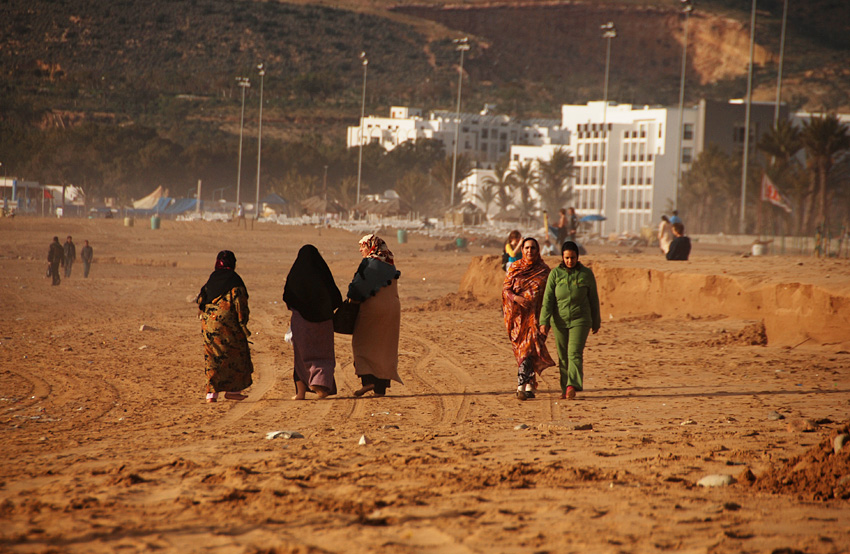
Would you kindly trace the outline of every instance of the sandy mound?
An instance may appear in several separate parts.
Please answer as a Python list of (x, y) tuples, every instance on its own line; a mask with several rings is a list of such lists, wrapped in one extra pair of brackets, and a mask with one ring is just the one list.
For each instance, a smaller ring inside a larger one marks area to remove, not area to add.
[(704, 346), (711, 347), (735, 345), (756, 346), (766, 346), (768, 341), (765, 326), (763, 322), (760, 322), (748, 325), (744, 328), (736, 332), (728, 332), (723, 330), (719, 337), (691, 344), (695, 347)]
[(809, 500), (850, 499), (850, 441), (836, 453), (834, 447), (836, 436), (850, 432), (847, 423), (833, 431), (817, 445), (801, 456), (794, 457), (780, 467), (773, 467), (749, 483), (754, 489), (774, 493), (792, 493)]
[[(625, 263), (616, 257), (602, 261), (582, 260), (593, 270), (597, 280), (603, 321), (617, 320), (654, 313), (662, 317), (691, 319), (726, 318), (761, 321), (763, 330), (754, 327), (736, 335), (723, 338), (713, 346), (728, 344), (770, 344), (774, 346), (827, 345), (845, 349), (850, 344), (850, 296), (843, 289), (837, 290), (806, 283), (779, 280), (770, 283), (762, 278), (754, 279), (748, 270), (734, 276), (703, 273), (717, 266), (713, 263), (703, 264), (691, 263), (665, 266), (666, 270), (619, 266)], [(458, 288), (462, 292), (469, 292), (482, 301), (500, 298), (504, 274), (499, 256), (479, 256), (471, 260)], [(557, 262), (557, 258), (550, 257), (545, 260), (552, 268)]]
[(487, 302), (483, 302), (479, 300), (470, 292), (461, 292), (457, 293), (452, 293), (419, 305), (403, 310), (407, 312), (425, 312), (448, 311), (460, 311), (480, 309), (494, 309), (500, 306), (499, 302), (495, 300), (491, 300)]

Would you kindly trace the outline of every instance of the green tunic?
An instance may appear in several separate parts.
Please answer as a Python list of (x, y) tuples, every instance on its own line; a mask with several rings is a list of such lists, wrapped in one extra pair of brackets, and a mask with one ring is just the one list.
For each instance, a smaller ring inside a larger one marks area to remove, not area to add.
[(569, 270), (562, 264), (552, 270), (549, 275), (544, 293), (540, 319), (540, 325), (549, 326), (554, 330), (559, 358), (560, 381), (562, 392), (566, 391), (567, 386), (572, 386), (577, 390), (583, 390), (583, 351), (589, 331), (599, 329), (601, 322), (599, 300), (595, 278), (592, 271), (579, 262), (574, 269)]

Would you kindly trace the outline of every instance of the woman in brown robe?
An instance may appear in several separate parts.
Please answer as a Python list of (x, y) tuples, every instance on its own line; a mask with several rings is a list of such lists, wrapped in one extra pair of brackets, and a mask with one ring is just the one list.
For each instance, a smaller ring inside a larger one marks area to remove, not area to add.
[(524, 400), (535, 397), (536, 376), (544, 369), (555, 365), (545, 345), (545, 336), (539, 333), (539, 317), (549, 268), (541, 258), (539, 245), (536, 239), (526, 237), (521, 244), (522, 258), (512, 264), (504, 282), (502, 295), (504, 320), (518, 366), (517, 389), (517, 399)]
[(398, 374), (398, 348), (400, 329), (400, 303), (398, 295), (398, 280), (400, 273), (395, 267), (393, 255), (381, 238), (371, 234), (358, 241), (363, 258), (349, 286), (347, 297), (354, 302), (359, 302), (360, 306), (352, 339), (352, 345), (356, 375), (360, 377), (362, 385), (354, 394), (359, 397), (372, 390), (376, 396), (384, 396), (392, 380), (404, 384)]
[(206, 402), (216, 402), (219, 394), (223, 392), (225, 398), (232, 400), (242, 400), (248, 397), (241, 392), (251, 386), (253, 369), (248, 342), (248, 338), (251, 334), (247, 327), (249, 318), (248, 295), (246, 287), (240, 276), (235, 271), (236, 258), (232, 251), (223, 250), (217, 256), (215, 267), (207, 282), (201, 289), (196, 301), (200, 310), (199, 317), (202, 323), (202, 335), (204, 340), (205, 373), (207, 378), (206, 391)]

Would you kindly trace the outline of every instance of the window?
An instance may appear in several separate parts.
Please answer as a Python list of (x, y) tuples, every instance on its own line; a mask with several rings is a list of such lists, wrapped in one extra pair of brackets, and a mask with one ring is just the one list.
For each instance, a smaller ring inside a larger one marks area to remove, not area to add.
[(480, 148), (481, 152), (487, 152), (487, 146), (488, 146), (486, 142), (482, 142), (480, 145)]
[(692, 148), (688, 147), (683, 147), (682, 152), (682, 163), (686, 163), (688, 164), (692, 162), (693, 150)]
[(735, 126), (733, 130), (733, 142), (738, 143), (743, 143), (745, 135), (745, 126)]
[(488, 129), (482, 129), (481, 133), (481, 137), (482, 139), (486, 139), (489, 138), (488, 135)]
[(685, 123), (683, 130), (683, 140), (692, 140), (694, 132), (694, 125), (690, 123)]

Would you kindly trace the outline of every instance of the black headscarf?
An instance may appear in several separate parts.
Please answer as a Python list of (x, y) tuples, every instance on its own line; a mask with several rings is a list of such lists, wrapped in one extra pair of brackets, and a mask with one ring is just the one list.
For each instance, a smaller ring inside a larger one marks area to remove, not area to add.
[(301, 316), (308, 321), (317, 323), (329, 320), (333, 317), (334, 310), (342, 304), (342, 297), (331, 272), (327, 264), (315, 246), (307, 244), (300, 249), (287, 277), (283, 294), (283, 300), (289, 309), (298, 311)]
[(218, 253), (216, 260), (215, 269), (211, 274), (207, 282), (200, 291), (198, 303), (202, 307), (236, 287), (242, 287), (246, 289), (246, 299), (247, 297), (247, 290), (241, 278), (235, 271), (236, 258), (233, 252), (228, 250), (224, 250)]

